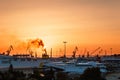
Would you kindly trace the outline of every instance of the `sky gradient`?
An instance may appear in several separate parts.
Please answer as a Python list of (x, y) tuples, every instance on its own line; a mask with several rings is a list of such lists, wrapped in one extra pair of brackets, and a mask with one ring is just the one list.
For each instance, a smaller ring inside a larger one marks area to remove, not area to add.
[(9, 45), (13, 45), (14, 49), (13, 53), (25, 53), (25, 49), (27, 40), (39, 38), (43, 40), (45, 47), (48, 51), (49, 54), (51, 48), (53, 48), (53, 51), (54, 55), (63, 55), (63, 50), (64, 48), (63, 41), (67, 41), (67, 54), (71, 56), (73, 49), (74, 51), (75, 46), (78, 46), (79, 51), (76, 53), (81, 54), (83, 53), (85, 48), (89, 51), (93, 51), (95, 49), (100, 46), (103, 50), (107, 50), (108, 53), (110, 53), (110, 48), (113, 48), (113, 52), (116, 53), (120, 53), (120, 5), (120, 0), (0, 0), (0, 38), (1, 36), (0, 43), (0, 52), (2, 52), (6, 51), (9, 46)]

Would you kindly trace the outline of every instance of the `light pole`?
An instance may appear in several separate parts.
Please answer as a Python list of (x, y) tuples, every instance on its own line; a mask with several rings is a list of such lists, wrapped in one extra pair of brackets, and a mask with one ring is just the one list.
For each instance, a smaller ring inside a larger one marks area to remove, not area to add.
[(111, 52), (111, 56), (112, 54), (112, 48), (110, 48)]
[(50, 53), (50, 58), (52, 58), (52, 47)]
[(68, 42), (64, 41), (63, 40), (64, 46), (64, 56), (66, 59), (66, 43)]

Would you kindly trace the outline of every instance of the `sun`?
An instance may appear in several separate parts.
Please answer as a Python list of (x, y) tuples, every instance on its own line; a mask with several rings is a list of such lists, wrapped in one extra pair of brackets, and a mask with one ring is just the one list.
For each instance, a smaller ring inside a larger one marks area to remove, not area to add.
[(42, 37), (44, 38), (42, 39), (44, 43), (44, 48), (48, 49), (52, 48), (55, 44), (55, 38), (54, 38), (51, 36), (44, 36), (46, 37)]

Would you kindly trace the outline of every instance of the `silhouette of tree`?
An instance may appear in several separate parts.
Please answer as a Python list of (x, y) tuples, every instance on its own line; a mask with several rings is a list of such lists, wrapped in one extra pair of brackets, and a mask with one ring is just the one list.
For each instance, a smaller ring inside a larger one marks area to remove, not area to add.
[(56, 74), (57, 80), (67, 80), (68, 78), (68, 77), (67, 73), (63, 72), (59, 72)]
[(80, 77), (80, 80), (103, 80), (101, 76), (101, 73), (99, 68), (93, 68), (95, 67), (91, 68), (87, 68), (84, 72)]

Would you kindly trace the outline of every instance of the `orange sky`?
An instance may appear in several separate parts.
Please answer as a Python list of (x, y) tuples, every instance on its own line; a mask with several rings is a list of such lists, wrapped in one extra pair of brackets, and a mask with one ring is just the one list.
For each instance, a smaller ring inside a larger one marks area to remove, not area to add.
[(26, 47), (27, 40), (39, 38), (42, 39), (49, 54), (51, 48), (53, 48), (53, 51), (54, 55), (62, 55), (63, 53), (64, 46), (63, 41), (67, 41), (67, 55), (71, 55), (73, 50), (75, 46), (78, 46), (79, 52), (78, 50), (78, 54), (82, 54), (85, 48), (89, 51), (93, 51), (95, 49), (100, 46), (103, 50), (107, 50), (109, 54), (110, 52), (110, 48), (113, 48), (113, 52), (116, 53), (120, 53), (120, 4), (119, 6), (120, 2), (119, 0), (0, 0), (0, 38), (1, 36), (0, 43), (0, 52), (2, 52), (6, 51), (11, 44), (13, 45), (14, 49), (13, 53), (25, 53), (26, 51), (25, 47)]

